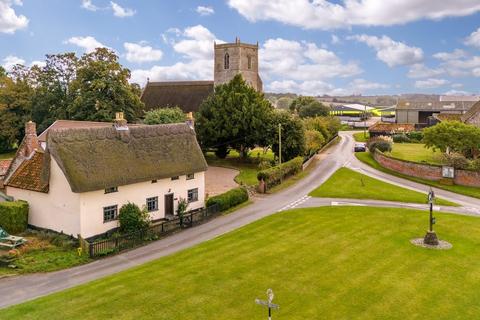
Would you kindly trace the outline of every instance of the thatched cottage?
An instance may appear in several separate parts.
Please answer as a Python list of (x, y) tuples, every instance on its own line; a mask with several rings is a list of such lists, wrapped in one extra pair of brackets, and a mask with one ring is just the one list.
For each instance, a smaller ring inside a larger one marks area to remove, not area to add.
[(128, 125), (122, 116), (113, 123), (101, 123), (60, 121), (55, 123), (37, 138), (34, 122), (27, 123), (25, 137), (7, 172), (5, 181), (6, 193), (14, 198), (28, 201), (30, 206), (29, 224), (39, 227), (86, 238), (104, 233), (118, 226), (117, 215), (122, 205), (131, 202), (145, 208), (150, 212), (152, 220), (159, 220), (175, 214), (179, 199), (183, 198), (189, 201), (189, 211), (204, 207), (205, 181), (204, 173), (207, 169), (207, 165), (196, 139), (195, 131), (186, 124), (152, 125)]

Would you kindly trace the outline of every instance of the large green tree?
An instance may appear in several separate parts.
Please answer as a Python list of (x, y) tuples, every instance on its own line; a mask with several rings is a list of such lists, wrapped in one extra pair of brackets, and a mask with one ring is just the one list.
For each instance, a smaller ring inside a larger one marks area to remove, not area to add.
[(121, 111), (123, 112), (127, 120), (132, 121), (136, 120), (139, 116), (143, 106), (139, 96), (137, 86), (132, 85), (128, 82), (131, 76), (130, 71), (122, 66), (118, 61), (118, 57), (112, 50), (105, 48), (98, 48), (93, 52), (83, 55), (78, 62), (76, 73), (76, 77), (72, 82), (70, 87), (75, 94), (75, 98), (67, 111), (71, 119), (78, 120), (105, 121), (111, 121), (115, 113)]
[(273, 152), (277, 155), (279, 154), (279, 124), (281, 125), (282, 161), (287, 161), (298, 156), (304, 156), (306, 149), (306, 140), (304, 127), (302, 121), (297, 117), (290, 114), (289, 112), (281, 110), (276, 110), (272, 115), (269, 122), (270, 126), (268, 136), (270, 140), (270, 144)]
[[(273, 108), (263, 95), (245, 83), (241, 75), (237, 75), (228, 83), (216, 87), (215, 92), (208, 97), (202, 104), (199, 111), (196, 116), (196, 131), (203, 148), (217, 148), (223, 151), (227, 148), (232, 148), (238, 150), (242, 156), (248, 155), (248, 150), (256, 146), (266, 146), (269, 140), (267, 134), (271, 117), (273, 112)], [(217, 154), (227, 155), (224, 151)]]
[(298, 113), (301, 118), (315, 117), (320, 116), (328, 116), (330, 112), (330, 108), (327, 106), (323, 104), (318, 101), (314, 101), (309, 104), (300, 107), (300, 109)]
[(472, 157), (477, 154), (476, 150), (480, 147), (480, 128), (457, 121), (445, 121), (447, 122), (442, 122), (434, 126), (424, 129), (424, 134), (423, 141), (427, 147), (440, 150), (445, 153), (456, 152), (461, 153), (467, 157)]

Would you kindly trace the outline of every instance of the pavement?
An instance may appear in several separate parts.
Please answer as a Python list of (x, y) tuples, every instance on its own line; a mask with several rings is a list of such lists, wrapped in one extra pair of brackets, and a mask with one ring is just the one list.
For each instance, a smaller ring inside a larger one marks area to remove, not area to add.
[[(254, 203), (225, 216), (221, 216), (207, 223), (172, 235), (139, 248), (116, 255), (104, 258), (85, 265), (55, 272), (17, 276), (0, 279), (0, 308), (20, 303), (53, 293), (111, 275), (199, 244), (246, 225), (254, 221), (281, 211), (295, 208), (334, 205), (363, 205), (385, 207), (396, 207), (422, 209), (424, 205), (370, 200), (328, 199), (312, 198), (307, 194), (328, 179), (338, 168), (345, 166), (358, 170), (365, 174), (397, 185), (424, 192), (428, 191), (429, 187), (403, 179), (390, 176), (369, 167), (358, 161), (352, 153), (354, 141), (351, 132), (341, 132), (341, 142), (324, 151), (322, 159), (310, 174), (291, 187), (275, 194), (256, 197)], [(434, 207), (435, 210), (452, 212), (461, 214), (480, 215), (480, 199), (475, 199), (455, 194), (447, 191), (435, 189), (437, 196), (460, 204), (464, 207)]]

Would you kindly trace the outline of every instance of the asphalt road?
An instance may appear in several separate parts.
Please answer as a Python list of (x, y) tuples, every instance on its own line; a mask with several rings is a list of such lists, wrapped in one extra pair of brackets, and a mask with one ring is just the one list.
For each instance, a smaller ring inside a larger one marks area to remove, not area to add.
[[(336, 199), (321, 199), (308, 197), (308, 193), (326, 180), (339, 168), (345, 165), (366, 174), (401, 186), (405, 186), (415, 190), (426, 192), (428, 187), (402, 179), (386, 175), (371, 168), (356, 160), (352, 153), (354, 142), (351, 133), (341, 133), (342, 139), (338, 144), (328, 149), (324, 158), (310, 174), (292, 187), (272, 195), (260, 197), (253, 204), (228, 215), (222, 216), (207, 223), (181, 232), (139, 248), (113, 256), (98, 260), (88, 264), (56, 272), (18, 276), (0, 279), (0, 308), (30, 300), (95, 280), (179, 251), (193, 246), (243, 226), (257, 220), (280, 211), (297, 207), (335, 205), (365, 205), (390, 207), (421, 208), (422, 205), (398, 203), (381, 201), (367, 201)], [(480, 214), (480, 200), (465, 197), (441, 190), (436, 190), (438, 196), (462, 204), (464, 208), (435, 207), (436, 210), (449, 211), (466, 214)]]

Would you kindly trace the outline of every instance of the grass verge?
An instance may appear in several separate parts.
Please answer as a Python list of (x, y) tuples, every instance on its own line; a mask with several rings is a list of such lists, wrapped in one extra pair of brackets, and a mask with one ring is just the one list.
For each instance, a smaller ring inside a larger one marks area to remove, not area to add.
[[(329, 198), (369, 199), (413, 203), (427, 203), (427, 198), (426, 194), (404, 188), (378, 180), (344, 167), (338, 170), (324, 183), (316, 189), (311, 192), (309, 196)], [(456, 204), (438, 197), (435, 204), (444, 205), (455, 206)]]
[(273, 313), (277, 319), (388, 319), (392, 320), (415, 319), (480, 319), (480, 308), (477, 303), (480, 298), (480, 220), (476, 217), (437, 213), (436, 230), (440, 238), (453, 243), (453, 249), (446, 251), (429, 250), (411, 245), (409, 239), (423, 236), (427, 227), (428, 212), (388, 208), (354, 207), (324, 207), (293, 210), (276, 214), (202, 244), (169, 256), (90, 283), (19, 305), (0, 310), (0, 318), (9, 320), (56, 319), (88, 320), (97, 319), (211, 319), (263, 319), (266, 310), (254, 304), (254, 298), (264, 298), (266, 287), (275, 291), (275, 301), (282, 307)]
[(456, 185), (452, 185), (452, 186), (440, 184), (439, 182), (408, 176), (394, 171), (383, 167), (377, 162), (369, 152), (363, 152), (361, 153), (354, 153), (357, 159), (366, 164), (379, 171), (412, 181), (445, 190), (464, 195), (477, 198), (480, 198), (480, 188)]
[(359, 133), (354, 133), (353, 136), (356, 142), (367, 142), (369, 138), (369, 134), (367, 131), (366, 136), (364, 132), (357, 132)]
[(388, 155), (398, 159), (421, 163), (438, 164), (442, 164), (441, 157), (441, 152), (430, 149), (425, 148), (425, 145), (420, 143), (394, 143), (392, 152)]

